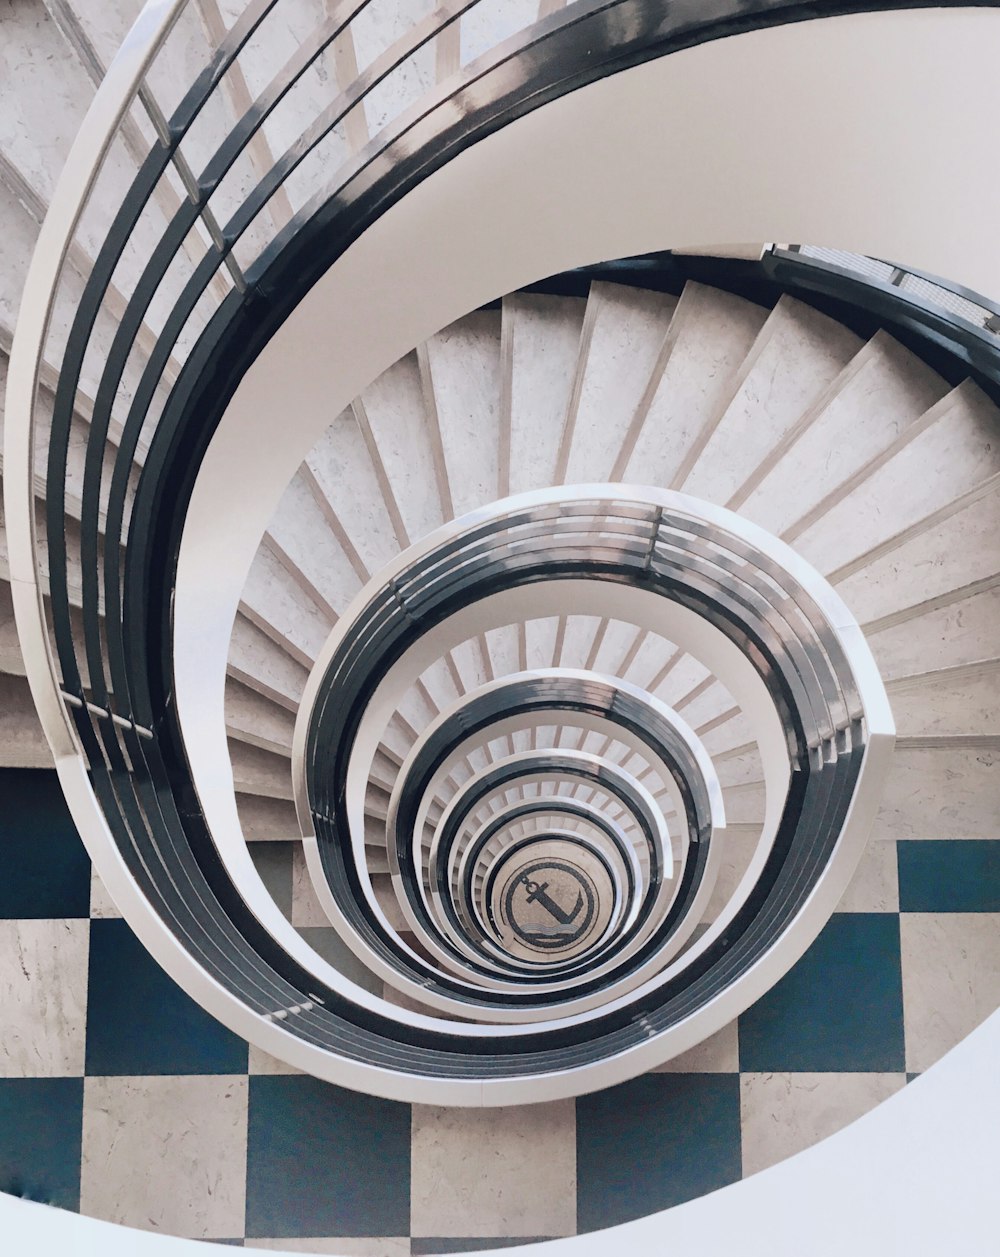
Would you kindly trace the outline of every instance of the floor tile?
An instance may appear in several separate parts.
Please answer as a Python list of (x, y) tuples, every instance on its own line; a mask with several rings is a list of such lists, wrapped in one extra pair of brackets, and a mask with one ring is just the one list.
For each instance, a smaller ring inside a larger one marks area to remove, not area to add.
[(95, 920), (91, 924), (86, 1073), (93, 1075), (119, 1075), (245, 1073), (247, 1068), (247, 1044), (215, 1020), (179, 988), (156, 963), (123, 920)]
[(243, 1242), (247, 1249), (267, 1250), (311, 1254), (334, 1254), (338, 1257), (409, 1257), (411, 1251), (409, 1237), (368, 1237), (362, 1238), (344, 1237), (322, 1238), (274, 1238), (248, 1239)]
[(0, 883), (0, 918), (76, 918), (89, 916), (90, 890), (90, 862), (68, 810), (55, 771), (5, 768), (0, 775), (0, 841), (4, 854), (4, 871)]
[(89, 1077), (85, 1083), (80, 1205), (82, 1213), (121, 1224), (195, 1238), (242, 1236), (245, 1204), (245, 1160), (247, 1117), (247, 1078), (231, 1076), (193, 1077)]
[(396, 1236), (408, 1233), (410, 1205), (410, 1106), (338, 1088), (304, 1076), (255, 1076), (250, 1079), (249, 1136), (247, 1166), (247, 1236)]
[(896, 1072), (904, 1069), (903, 1021), (898, 918), (895, 914), (863, 914), (835, 913), (818, 938), (796, 966), (740, 1018), (740, 1065), (743, 1072)]
[(278, 1075), (296, 1075), (304, 1072), (297, 1068), (284, 1062), (252, 1044), (249, 1044), (248, 1071), (251, 1075), (255, 1074)]
[(86, 1027), (89, 921), (76, 919), (0, 921), (0, 1077), (50, 1077), (83, 1075)]
[(582, 1232), (603, 1228), (678, 1204), (733, 1182), (740, 1178), (740, 1117), (739, 1080), (736, 1074), (648, 1074), (619, 1086), (577, 1099), (577, 1191), (578, 1229)]
[(898, 843), (898, 860), (901, 910), (905, 912), (932, 913), (951, 912), (961, 913), (1000, 912), (1000, 840), (931, 840)]
[(921, 914), (908, 912), (900, 917), (907, 1071), (923, 1072), (1000, 1007), (1000, 914), (980, 913)]
[(266, 887), (282, 914), (290, 920), (292, 912), (292, 844), (285, 841), (259, 841), (248, 844), (248, 849), (255, 867)]
[(873, 826), (872, 839), (886, 837), (922, 840), (996, 838), (1000, 805), (1000, 751), (957, 745), (937, 748), (895, 748), (879, 811)]
[(721, 1030), (690, 1050), (658, 1067), (650, 1072), (681, 1073), (736, 1073), (739, 1069), (738, 1024), (735, 1020)]
[(740, 1079), (743, 1171), (744, 1177), (755, 1173), (813, 1145), (851, 1123), (903, 1088), (906, 1076), (901, 1073), (771, 1073), (742, 1075)]
[(897, 912), (899, 908), (899, 892), (897, 880), (896, 843), (891, 839), (872, 839), (867, 845), (854, 875), (837, 908), (837, 912)]
[(94, 868), (91, 869), (91, 877), (90, 906), (89, 913), (93, 919), (111, 918), (120, 918), (121, 914), (114, 903), (107, 889)]
[(576, 1151), (575, 1108), (572, 1099), (545, 1104), (481, 1110), (414, 1105), (412, 1137), (411, 1234), (415, 1236), (496, 1236), (569, 1235), (575, 1231)]
[(81, 1133), (83, 1097), (83, 1082), (81, 1078), (0, 1079), (0, 1191), (23, 1196), (74, 1211), (79, 1207)]

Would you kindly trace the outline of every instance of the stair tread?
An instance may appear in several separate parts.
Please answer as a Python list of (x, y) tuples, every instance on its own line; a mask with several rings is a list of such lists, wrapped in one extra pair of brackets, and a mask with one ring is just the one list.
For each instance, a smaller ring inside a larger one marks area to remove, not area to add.
[[(1000, 571), (1000, 530), (996, 527), (1000, 512), (1000, 485), (1000, 481), (990, 492), (976, 498), (941, 522), (907, 537), (840, 578), (834, 577), (835, 586), (860, 621), (866, 624), (950, 591), (993, 576)], [(875, 548), (866, 546), (866, 553)]]
[(565, 298), (536, 294), (515, 294), (504, 299), (504, 318), (508, 320), (511, 361), (510, 444), (510, 493), (520, 493), (549, 486), (554, 482), (563, 425), (570, 401), (586, 302), (579, 298)]
[(416, 355), (411, 353), (392, 366), (363, 391), (362, 399), (374, 442), (404, 524), (409, 542), (415, 541), (445, 521), (437, 485), (434, 450), (424, 405)]
[(698, 453), (698, 458), (679, 487), (692, 494), (725, 505), (810, 406), (815, 406), (862, 346), (861, 340), (844, 326), (796, 300), (783, 296), (773, 309), (742, 368), (736, 392)]
[(1000, 585), (868, 635), (868, 640), (884, 680), (888, 682), (927, 670), (928, 666), (945, 668), (991, 657), (997, 648), (1000, 619)]
[(307, 462), (331, 509), (335, 513), (368, 573), (375, 572), (395, 557), (400, 547), (383, 500), (382, 486), (353, 410), (349, 409), (337, 417), (310, 452)]
[(688, 453), (706, 424), (719, 412), (732, 387), (733, 378), (750, 351), (768, 316), (768, 311), (747, 300), (705, 285), (689, 282), (685, 286), (669, 328), (669, 355), (623, 476), (626, 481), (672, 487)]
[(229, 738), (228, 744), (237, 793), (262, 795), (272, 798), (292, 800), (293, 796), (290, 758)]
[(880, 331), (857, 356), (857, 367), (794, 443), (749, 497), (739, 505), (740, 512), (778, 536), (802, 519), (819, 503), (886, 448), (949, 391), (946, 381), (884, 333)]
[(293, 565), (293, 578), (327, 614), (341, 615), (364, 582), (331, 524), (331, 518), (305, 478), (299, 473), (291, 481), (269, 523), (268, 534), (280, 548), (284, 565)]
[(979, 389), (967, 382), (948, 395), (936, 420), (923, 429), (810, 528), (796, 538), (796, 548), (822, 572), (827, 573), (852, 560), (1000, 471), (1000, 448), (997, 409)]
[(226, 683), (225, 712), (227, 732), (230, 737), (290, 757), (295, 722), (293, 714), (263, 695), (233, 678), (229, 678)]
[(872, 829), (871, 839), (968, 839), (996, 837), (996, 818), (1000, 811), (1000, 750), (947, 743), (941, 747), (917, 748), (896, 744), (879, 811)]
[(292, 650), (299, 662), (307, 666), (317, 657), (333, 626), (333, 620), (300, 585), (267, 544), (263, 544), (257, 551), (243, 591), (241, 608), (262, 629), (271, 631)]
[(478, 311), (459, 320), (427, 341), (426, 348), (444, 461), (447, 489), (454, 515), (462, 515), (497, 498), (499, 481), (500, 400), (500, 314), (496, 311)]
[(570, 484), (607, 482), (629, 435), (630, 425), (654, 370), (678, 300), (670, 295), (616, 284), (595, 282), (591, 287), (588, 302), (586, 343), (581, 343), (580, 377), (575, 386), (576, 408), (567, 418), (568, 449), (563, 450), (563, 482)]

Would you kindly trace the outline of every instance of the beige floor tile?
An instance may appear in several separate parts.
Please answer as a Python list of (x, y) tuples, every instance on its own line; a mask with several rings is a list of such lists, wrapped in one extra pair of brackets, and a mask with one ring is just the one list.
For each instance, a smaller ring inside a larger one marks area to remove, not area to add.
[(85, 1081), (81, 1183), (81, 1213), (118, 1223), (193, 1238), (227, 1238), (244, 1234), (247, 1119), (247, 1078), (215, 1075), (204, 1077), (95, 1077)]
[(0, 1078), (82, 1076), (84, 1069), (89, 940), (89, 921), (69, 919), (0, 920), (0, 1058)]
[(115, 905), (106, 887), (97, 874), (96, 869), (92, 868), (91, 879), (90, 916), (95, 919), (114, 918), (120, 918), (121, 914)]
[(650, 1072), (693, 1073), (739, 1072), (738, 1023), (734, 1021), (721, 1030), (690, 1050)]
[(303, 1072), (296, 1067), (284, 1062), (252, 1044), (249, 1044), (248, 1071), (251, 1075), (272, 1075), (299, 1074)]
[(918, 1072), (926, 1070), (1000, 1006), (1000, 914), (913, 914), (901, 914), (901, 954), (907, 1070)]
[(896, 843), (893, 839), (871, 839), (863, 853), (857, 869), (836, 910), (843, 912), (898, 912), (899, 906)]
[(809, 1147), (855, 1121), (905, 1085), (905, 1075), (892, 1073), (772, 1073), (768, 1074), (744, 1074), (741, 1078), (741, 1115), (743, 1170), (744, 1176), (758, 1172)]
[(412, 1136), (411, 1234), (423, 1236), (556, 1236), (574, 1234), (576, 1213), (575, 1104), (569, 1100), (530, 1106), (477, 1110), (414, 1106)]

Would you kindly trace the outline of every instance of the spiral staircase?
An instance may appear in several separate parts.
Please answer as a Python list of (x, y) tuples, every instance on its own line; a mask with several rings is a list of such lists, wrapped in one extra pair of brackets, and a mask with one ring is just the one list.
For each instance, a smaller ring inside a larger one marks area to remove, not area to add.
[[(8, 6), (0, 19), (0, 161), (5, 524), (0, 589), (0, 764), (11, 770), (55, 767), (104, 896), (185, 992), (259, 1052), (341, 1087), (430, 1106), (510, 1108), (574, 1098), (664, 1068), (724, 1030), (794, 968), (836, 912), (868, 901), (900, 837), (989, 839), (997, 801), (1000, 566), (1000, 317), (985, 299), (912, 270), (823, 248), (759, 244), (626, 258), (534, 279), (460, 314), (370, 376), (348, 404), (268, 416), (296, 457), (269, 477), (274, 510), (225, 573), (206, 570), (212, 452), (254, 392), (254, 369), (323, 375), (316, 356), (296, 355), (292, 314), (366, 233), (458, 152), (573, 88), (708, 39), (812, 15), (765, 3), (694, 17), (654, 3), (304, 0), (123, 4), (101, 14), (71, 0)], [(242, 468), (214, 504), (219, 535), (239, 528)], [(228, 619), (213, 602), (214, 581), (239, 589)], [(975, 999), (992, 1000), (994, 965)]]

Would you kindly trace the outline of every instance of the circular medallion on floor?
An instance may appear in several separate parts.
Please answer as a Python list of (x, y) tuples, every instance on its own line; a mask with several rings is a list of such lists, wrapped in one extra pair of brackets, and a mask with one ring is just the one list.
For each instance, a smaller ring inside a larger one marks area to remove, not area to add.
[(521, 847), (506, 859), (488, 880), (486, 900), (501, 943), (513, 958), (533, 962), (572, 960), (597, 946), (618, 916), (618, 895), (609, 869), (595, 853), (567, 839), (542, 840)]

